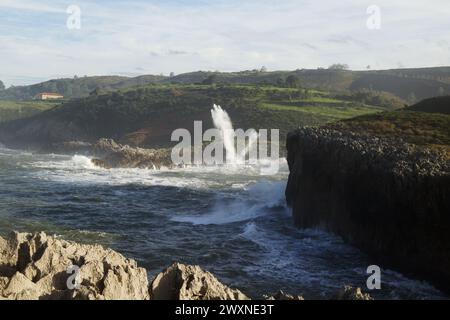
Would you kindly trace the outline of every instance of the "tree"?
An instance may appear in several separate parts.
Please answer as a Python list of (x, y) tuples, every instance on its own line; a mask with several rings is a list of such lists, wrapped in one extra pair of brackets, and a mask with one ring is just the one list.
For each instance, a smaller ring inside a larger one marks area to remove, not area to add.
[(3, 90), (5, 90), (5, 86), (3, 82), (0, 80), (0, 91)]
[(296, 88), (300, 87), (300, 79), (295, 75), (290, 75), (286, 78), (285, 82), (286, 86), (290, 88)]
[(101, 95), (105, 93), (105, 91), (98, 87), (97, 86), (94, 90), (89, 93), (90, 96), (97, 96)]
[(309, 99), (310, 95), (310, 91), (308, 89), (304, 89), (303, 94), (303, 99)]
[(264, 66), (262, 66), (262, 68), (260, 70), (261, 73), (267, 72), (267, 68)]
[(349, 68), (350, 67), (346, 64), (342, 64), (338, 63), (337, 64), (333, 64), (327, 69), (332, 70), (348, 70)]
[(202, 81), (202, 84), (206, 85), (210, 85), (216, 83), (217, 83), (217, 76), (216, 74), (212, 74)]

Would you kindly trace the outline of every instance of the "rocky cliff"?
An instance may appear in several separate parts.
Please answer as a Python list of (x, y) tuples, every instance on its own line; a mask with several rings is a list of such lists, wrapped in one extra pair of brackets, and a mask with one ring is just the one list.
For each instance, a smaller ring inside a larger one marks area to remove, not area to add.
[(295, 223), (301, 227), (322, 227), (341, 236), (346, 240), (372, 255), (374, 262), (382, 267), (395, 267), (403, 272), (410, 273), (431, 281), (443, 289), (450, 290), (450, 166), (448, 154), (445, 150), (425, 148), (409, 144), (400, 139), (378, 138), (373, 136), (326, 128), (302, 128), (289, 134), (287, 139), (288, 161), (290, 172), (286, 193), (287, 202), (292, 207)]

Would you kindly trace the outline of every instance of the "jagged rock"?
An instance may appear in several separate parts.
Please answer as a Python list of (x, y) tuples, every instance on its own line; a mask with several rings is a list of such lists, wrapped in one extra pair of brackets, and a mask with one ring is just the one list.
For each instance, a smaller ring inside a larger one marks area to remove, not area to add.
[(171, 149), (150, 149), (136, 148), (125, 145), (121, 145), (110, 139), (100, 139), (97, 143), (93, 145), (92, 154), (100, 158), (93, 159), (93, 164), (106, 168), (154, 168), (158, 169), (162, 167), (169, 167), (173, 166), (171, 159)]
[(40, 287), (38, 286), (20, 272), (16, 272), (13, 277), (9, 280), (2, 293), (3, 297), (8, 297), (9, 299), (22, 300), (37, 300), (42, 293)]
[[(42, 232), (33, 234), (12, 232), (7, 239), (0, 237), (0, 300), (8, 299), (21, 300), (54, 299), (125, 300), (145, 300), (149, 298), (159, 300), (249, 300), (250, 298), (237, 289), (232, 289), (222, 283), (209, 272), (203, 270), (198, 266), (175, 263), (155, 277), (149, 288), (146, 270), (138, 267), (134, 260), (127, 259), (120, 254), (110, 249), (106, 249), (98, 245), (86, 245), (62, 240), (49, 236)], [(361, 292), (360, 288), (346, 286), (333, 298), (341, 300), (371, 300), (370, 295)], [(268, 300), (304, 300), (302, 296), (293, 296), (280, 290), (274, 294), (264, 297)], [(69, 268), (78, 266), (78, 287), (74, 288), (68, 285), (76, 285)]]
[(55, 152), (67, 154), (80, 154), (93, 157), (92, 161), (94, 165), (107, 169), (114, 168), (153, 168), (158, 169), (162, 167), (174, 167), (171, 158), (171, 149), (149, 149), (134, 147), (127, 145), (122, 145), (111, 139), (102, 138), (94, 143), (90, 143), (81, 141), (71, 141), (53, 144), (40, 151), (49, 152)]
[(303, 300), (305, 299), (301, 296), (300, 295), (294, 296), (286, 293), (281, 290), (279, 290), (279, 291), (271, 295), (264, 296), (265, 299), (268, 300)]
[(151, 285), (151, 298), (157, 300), (249, 300), (248, 297), (237, 289), (231, 289), (218, 281), (211, 273), (204, 271), (198, 266), (193, 266), (176, 263), (155, 277)]
[(369, 294), (365, 293), (363, 293), (359, 287), (357, 288), (349, 286), (345, 286), (342, 290), (339, 291), (335, 298), (335, 300), (373, 300), (373, 299)]
[[(62, 240), (48, 236), (44, 233), (29, 234), (25, 233), (14, 233), (6, 240), (0, 237), (0, 296), (9, 299), (131, 299), (141, 300), (149, 298), (147, 273), (144, 268), (139, 268), (134, 260), (127, 259), (115, 251), (96, 245), (86, 245)], [(69, 288), (68, 282), (74, 273), (67, 273), (71, 266), (79, 266), (79, 288)]]

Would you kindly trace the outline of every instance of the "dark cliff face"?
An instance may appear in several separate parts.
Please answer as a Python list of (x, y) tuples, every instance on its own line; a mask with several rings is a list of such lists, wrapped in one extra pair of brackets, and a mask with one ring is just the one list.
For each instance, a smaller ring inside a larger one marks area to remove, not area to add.
[(373, 263), (385, 267), (392, 267), (430, 281), (442, 289), (450, 291), (450, 165), (445, 153), (423, 149), (398, 141), (381, 140), (373, 137), (365, 137), (322, 128), (303, 128), (289, 134), (287, 141), (288, 161), (290, 172), (286, 193), (287, 202), (292, 207), (295, 223), (300, 227), (322, 227), (341, 236), (373, 257)]

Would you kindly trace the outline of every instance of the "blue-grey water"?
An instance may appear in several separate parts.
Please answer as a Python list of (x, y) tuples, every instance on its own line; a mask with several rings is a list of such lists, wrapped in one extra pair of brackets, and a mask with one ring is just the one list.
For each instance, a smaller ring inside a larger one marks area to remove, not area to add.
[[(278, 176), (260, 177), (258, 168), (250, 167), (212, 168), (198, 168), (170, 170), (122, 169), (107, 170), (94, 167), (88, 158), (81, 156), (46, 155), (0, 149), (0, 233), (5, 234), (11, 230), (30, 231), (44, 231), (67, 239), (90, 243), (101, 243), (137, 260), (139, 264), (148, 269), (150, 278), (175, 261), (198, 265), (214, 273), (223, 282), (239, 289), (255, 298), (281, 289), (293, 294), (301, 294), (308, 298), (328, 298), (345, 285), (365, 287), (367, 266), (377, 263), (358, 250), (342, 242), (340, 238), (319, 230), (300, 230), (294, 227), (289, 211), (285, 206), (284, 192), (288, 171), (284, 163)], [(408, 278), (396, 272), (382, 269), (382, 289), (371, 293), (377, 298), (392, 299), (418, 299), (441, 298), (445, 296), (429, 284)]]

